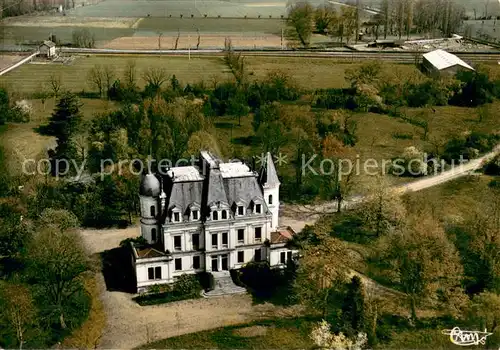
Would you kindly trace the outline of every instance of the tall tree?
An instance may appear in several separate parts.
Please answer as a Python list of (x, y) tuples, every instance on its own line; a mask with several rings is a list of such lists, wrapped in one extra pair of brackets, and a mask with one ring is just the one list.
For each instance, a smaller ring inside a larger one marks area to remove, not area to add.
[(56, 137), (57, 145), (55, 152), (55, 157), (63, 159), (71, 159), (76, 157), (76, 150), (74, 146), (74, 137), (77, 133), (81, 125), (82, 115), (80, 111), (81, 104), (76, 96), (77, 95), (67, 92), (62, 95), (55, 108), (49, 121), (49, 123), (40, 127), (41, 133), (50, 136)]
[(46, 306), (51, 310), (51, 315), (58, 319), (61, 330), (67, 328), (65, 317), (65, 311), (74, 294), (83, 291), (82, 278), (91, 266), (81, 238), (76, 231), (78, 224), (77, 218), (71, 213), (65, 210), (46, 209), (42, 214), (37, 225), (37, 233), (30, 242), (26, 256), (30, 281), (34, 282), (47, 302)]
[(225, 45), (224, 62), (231, 72), (237, 83), (239, 87), (245, 86), (247, 82), (247, 78), (248, 74), (245, 60), (241, 53), (236, 53), (234, 52), (230, 38), (225, 38)]
[(399, 195), (395, 190), (391, 189), (383, 177), (377, 176), (374, 179), (369, 197), (356, 209), (364, 220), (365, 224), (377, 237), (389, 232), (394, 229), (399, 227), (403, 224), (406, 217), (406, 211)]
[(314, 11), (314, 16), (316, 31), (322, 34), (327, 34), (330, 30), (337, 20), (337, 15), (336, 11), (334, 7), (330, 5), (321, 5)]
[(416, 310), (419, 305), (431, 306), (448, 310), (452, 307), (458, 309), (464, 306), (464, 299), (461, 290), (463, 271), (459, 256), (454, 246), (448, 239), (443, 229), (436, 220), (425, 215), (420, 217), (413, 217), (409, 219), (405, 227), (391, 233), (379, 240), (377, 249), (379, 261), (394, 285), (407, 295), (408, 304), (411, 319), (414, 324), (417, 320)]
[(309, 47), (314, 24), (314, 7), (307, 1), (298, 1), (300, 2), (293, 3), (288, 6), (287, 25), (288, 26), (286, 33), (287, 40), (295, 46)]
[(348, 334), (354, 335), (365, 330), (365, 301), (364, 288), (361, 280), (358, 276), (354, 276), (351, 280), (347, 287), (347, 292), (342, 305), (342, 319), (346, 327), (349, 331)]
[(0, 317), (3, 319), (2, 326), (5, 327), (15, 335), (19, 349), (23, 349), (23, 347), (30, 339), (30, 334), (29, 330), (35, 325), (37, 309), (34, 305), (30, 291), (25, 285), (7, 282), (0, 282)]
[(303, 256), (299, 261), (299, 266), (295, 283), (295, 288), (299, 300), (312, 309), (321, 312), (324, 318), (328, 317), (329, 308), (336, 293), (343, 288), (350, 270), (351, 263), (350, 256), (344, 243), (338, 239), (328, 236), (328, 232), (329, 228), (323, 224), (317, 224), (314, 228), (314, 234), (321, 243), (318, 245), (305, 245)]

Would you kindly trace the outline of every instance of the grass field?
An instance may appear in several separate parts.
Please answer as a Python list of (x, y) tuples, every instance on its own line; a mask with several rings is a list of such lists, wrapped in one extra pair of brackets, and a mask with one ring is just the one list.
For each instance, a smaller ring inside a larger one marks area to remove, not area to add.
[(318, 320), (310, 318), (296, 318), (294, 319), (279, 319), (267, 321), (260, 321), (243, 325), (226, 327), (210, 331), (189, 334), (158, 341), (145, 345), (140, 348), (157, 349), (165, 348), (172, 349), (313, 349), (314, 345), (309, 338), (309, 334), (313, 325)]
[[(48, 120), (54, 108), (54, 100), (50, 99), (45, 102), (45, 110), (40, 100), (32, 100), (33, 111), (33, 115), (30, 122), (21, 124), (11, 124), (7, 125), (7, 129), (2, 135), (0, 142), (4, 148), (8, 161), (8, 166), (13, 174), (19, 174), (22, 170), (22, 162), (26, 159), (37, 159), (40, 157), (45, 157), (45, 153), (47, 149), (57, 146), (54, 137), (43, 136), (37, 133), (34, 129)], [(83, 105), (82, 110), (85, 119), (88, 120), (92, 118), (94, 114), (112, 110), (114, 104), (107, 101), (87, 99), (81, 99)]]
[[(187, 57), (123, 56), (78, 56), (72, 65), (48, 64), (43, 65), (35, 64), (27, 64), (5, 75), (0, 78), (0, 85), (9, 86), (21, 94), (30, 94), (38, 90), (41, 84), (47, 81), (52, 74), (61, 75), (64, 89), (75, 91), (88, 90), (87, 77), (89, 70), (97, 64), (114, 66), (117, 74), (120, 77), (128, 61), (135, 59), (139, 73), (150, 67), (164, 67), (169, 74), (174, 74), (183, 83), (192, 83), (202, 81), (209, 83), (215, 76), (220, 81), (231, 77), (221, 57), (197, 57), (194, 53), (189, 61)], [(330, 87), (335, 88), (347, 86), (344, 77), (346, 69), (358, 67), (359, 63), (345, 63), (326, 58), (292, 58), (252, 57), (247, 59), (248, 70), (254, 73), (254, 77), (261, 78), (271, 71), (280, 70), (286, 72), (298, 82), (300, 86), (307, 89), (326, 88)], [(399, 75), (420, 74), (412, 65), (395, 65), (389, 64), (384, 67), (386, 72), (399, 72)], [(143, 86), (143, 82), (140, 78), (139, 85)]]

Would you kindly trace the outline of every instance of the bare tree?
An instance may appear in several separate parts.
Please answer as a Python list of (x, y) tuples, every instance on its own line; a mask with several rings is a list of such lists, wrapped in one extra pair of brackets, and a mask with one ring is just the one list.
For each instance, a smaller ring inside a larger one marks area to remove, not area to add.
[(104, 71), (102, 66), (100, 65), (96, 65), (92, 68), (91, 68), (88, 74), (87, 78), (89, 85), (93, 88), (97, 89), (99, 92), (99, 96), (102, 97), (103, 95), (105, 85), (104, 78)]
[(106, 65), (103, 69), (103, 81), (105, 89), (105, 94), (107, 95), (110, 89), (114, 82), (115, 76), (115, 71), (114, 67), (110, 65)]
[(180, 30), (178, 30), (177, 36), (175, 40), (174, 50), (177, 50), (180, 37)]
[(54, 97), (57, 98), (59, 95), (61, 91), (62, 87), (62, 79), (61, 74), (57, 74), (53, 73), (49, 76), (49, 83)]
[(127, 87), (131, 88), (136, 86), (137, 76), (136, 61), (132, 60), (129, 60), (126, 65), (125, 67), (124, 74), (124, 81)]
[(146, 69), (143, 74), (143, 78), (147, 85), (149, 85), (154, 88), (156, 89), (160, 89), (162, 84), (168, 79), (168, 75), (165, 69), (163, 68), (157, 68), (151, 67), (147, 69)]

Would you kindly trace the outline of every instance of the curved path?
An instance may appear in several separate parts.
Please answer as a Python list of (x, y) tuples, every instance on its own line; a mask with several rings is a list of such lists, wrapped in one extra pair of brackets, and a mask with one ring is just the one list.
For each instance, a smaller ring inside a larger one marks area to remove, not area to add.
[[(423, 178), (419, 180), (407, 183), (403, 185), (394, 186), (393, 189), (396, 193), (403, 194), (418, 191), (442, 184), (449, 181), (471, 174), (500, 153), (500, 145), (497, 145), (492, 151), (479, 158), (470, 161), (456, 166), (452, 169), (433, 176)], [(314, 224), (322, 214), (334, 213), (337, 209), (337, 204), (334, 200), (333, 202), (326, 202), (315, 205), (283, 205), (281, 208), (280, 225), (289, 226), (297, 232), (301, 231), (305, 226)], [(351, 208), (366, 199), (366, 197), (359, 196), (349, 198), (342, 203), (343, 208)]]

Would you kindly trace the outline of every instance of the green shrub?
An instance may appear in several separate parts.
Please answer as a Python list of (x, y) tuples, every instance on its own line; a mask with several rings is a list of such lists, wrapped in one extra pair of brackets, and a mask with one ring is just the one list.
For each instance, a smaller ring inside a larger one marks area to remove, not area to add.
[(172, 292), (177, 295), (196, 296), (201, 292), (202, 286), (200, 285), (198, 277), (194, 274), (183, 274), (175, 279), (173, 290)]

